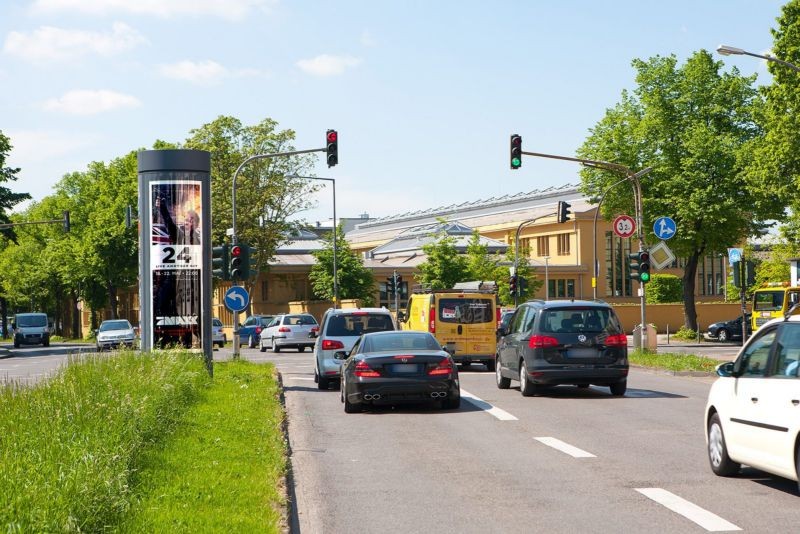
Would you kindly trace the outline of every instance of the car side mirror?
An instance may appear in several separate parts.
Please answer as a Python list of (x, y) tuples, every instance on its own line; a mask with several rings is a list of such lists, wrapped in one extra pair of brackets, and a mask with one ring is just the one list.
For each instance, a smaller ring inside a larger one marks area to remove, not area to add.
[(397, 318), (398, 322), (405, 322), (406, 320), (405, 313), (401, 311), (397, 312)]
[(736, 376), (736, 371), (734, 362), (726, 362), (721, 364), (716, 367), (716, 372), (718, 376), (723, 377), (731, 377)]
[(348, 357), (348, 353), (345, 351), (338, 351), (334, 353), (333, 358), (336, 360), (346, 360)]
[(508, 328), (504, 326), (502, 326), (497, 329), (497, 332), (500, 337), (508, 335)]

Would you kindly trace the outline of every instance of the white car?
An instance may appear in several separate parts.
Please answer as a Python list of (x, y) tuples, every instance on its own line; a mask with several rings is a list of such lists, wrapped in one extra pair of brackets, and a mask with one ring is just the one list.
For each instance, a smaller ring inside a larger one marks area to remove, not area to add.
[(800, 437), (800, 378), (798, 372), (800, 357), (800, 316), (789, 315), (788, 319), (773, 320), (760, 327), (743, 347), (735, 361), (721, 364), (717, 369), (718, 378), (711, 387), (705, 414), (706, 440), (711, 469), (719, 476), (729, 476), (737, 474), (742, 464), (793, 480), (799, 481), (800, 449), (797, 442)]
[(223, 348), (227, 341), (226, 335), (223, 330), (223, 324), (220, 319), (216, 318), (212, 318), (212, 344), (220, 346), (218, 347)]
[(136, 334), (132, 325), (128, 320), (122, 319), (120, 320), (107, 320), (102, 322), (99, 328), (96, 332), (96, 347), (98, 352), (108, 348), (115, 348), (123, 345), (129, 348), (134, 348)]
[(276, 316), (260, 334), (259, 346), (261, 352), (265, 352), (269, 346), (272, 351), (277, 353), (283, 348), (292, 347), (302, 352), (307, 348), (313, 348), (315, 341), (315, 335), (318, 330), (318, 323), (312, 315), (305, 313), (300, 314), (281, 314)]

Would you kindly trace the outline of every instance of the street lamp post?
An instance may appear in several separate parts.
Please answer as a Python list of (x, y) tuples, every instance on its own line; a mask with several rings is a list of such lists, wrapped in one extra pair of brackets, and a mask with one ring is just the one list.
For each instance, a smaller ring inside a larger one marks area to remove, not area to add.
[(732, 55), (746, 55), (762, 59), (779, 63), (796, 71), (800, 72), (800, 67), (797, 66), (789, 62), (768, 54), (762, 55), (743, 50), (743, 49), (726, 45), (718, 45), (717, 51), (719, 54), (727, 56)]

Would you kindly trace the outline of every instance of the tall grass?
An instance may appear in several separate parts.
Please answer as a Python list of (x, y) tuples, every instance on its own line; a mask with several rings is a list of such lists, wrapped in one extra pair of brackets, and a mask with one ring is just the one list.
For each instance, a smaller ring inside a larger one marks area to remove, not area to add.
[(663, 369), (679, 372), (688, 371), (696, 371), (713, 373), (717, 367), (722, 361), (702, 356), (692, 354), (670, 353), (656, 353), (648, 351), (638, 350), (629, 350), (629, 360), (630, 364)]
[(7, 386), (0, 389), (0, 527), (8, 532), (94, 532), (110, 529), (130, 509), (132, 492), (131, 481), (140, 464), (142, 452), (172, 432), (186, 410), (201, 395), (210, 382), (201, 360), (185, 352), (163, 352), (146, 355), (124, 352), (114, 357), (100, 357), (67, 366), (61, 373), (44, 384), (31, 388)]

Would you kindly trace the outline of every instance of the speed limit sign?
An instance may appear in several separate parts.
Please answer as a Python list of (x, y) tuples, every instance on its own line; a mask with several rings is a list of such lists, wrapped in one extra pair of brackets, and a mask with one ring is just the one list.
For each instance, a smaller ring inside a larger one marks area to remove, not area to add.
[(636, 230), (636, 224), (634, 219), (627, 215), (620, 215), (613, 220), (613, 230), (616, 235), (622, 238), (627, 238), (633, 236)]

